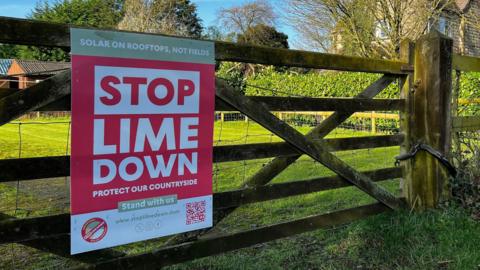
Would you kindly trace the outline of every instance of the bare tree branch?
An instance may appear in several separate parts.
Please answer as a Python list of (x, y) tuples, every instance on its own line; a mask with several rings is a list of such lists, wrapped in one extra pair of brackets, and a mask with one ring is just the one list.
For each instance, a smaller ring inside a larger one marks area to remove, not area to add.
[(430, 20), (436, 20), (448, 6), (452, 4), (453, 0), (284, 0), (285, 4), (284, 13), (287, 20), (300, 34), (304, 42), (309, 45), (310, 49), (319, 49), (347, 54), (372, 57), (397, 58), (401, 39), (415, 39), (424, 33)]

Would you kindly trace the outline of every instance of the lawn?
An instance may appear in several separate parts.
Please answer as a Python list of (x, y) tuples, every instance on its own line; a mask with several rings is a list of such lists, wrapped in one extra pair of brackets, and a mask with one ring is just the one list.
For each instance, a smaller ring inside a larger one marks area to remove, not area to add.
[[(321, 230), (221, 255), (198, 260), (173, 267), (171, 269), (203, 269), (207, 268), (222, 269), (296, 269), (313, 268), (336, 269), (393, 269), (414, 269), (436, 269), (437, 263), (442, 261), (456, 269), (472, 269), (464, 267), (480, 264), (478, 250), (472, 247), (472, 241), (480, 240), (480, 228), (461, 210), (451, 206), (443, 211), (434, 211), (421, 214), (400, 213), (387, 213), (332, 230)], [(233, 232), (297, 218), (372, 203), (373, 199), (353, 187), (349, 187), (242, 206), (217, 226), (216, 232)], [(69, 119), (46, 119), (8, 124), (0, 128), (0, 158), (31, 157), (53, 155), (64, 155), (68, 153)], [(0, 185), (0, 211), (22, 217), (60, 213), (68, 210), (68, 178), (59, 178), (52, 181), (22, 181), (17, 192), (17, 183)], [(215, 125), (214, 145), (224, 145), (282, 141), (253, 122), (236, 121), (228, 122), (217, 121)], [(5, 253), (0, 260), (0, 268), (60, 268), (71, 266), (73, 262), (14, 244), (0, 246), (0, 254)], [(214, 164), (214, 192), (230, 190), (240, 187), (243, 182), (265, 164), (269, 159)], [(337, 156), (359, 170), (371, 170), (393, 166), (394, 157), (399, 151), (398, 147), (336, 152)], [(333, 174), (323, 166), (304, 156), (274, 179), (274, 183), (305, 179)], [(161, 246), (161, 239), (116, 248), (133, 254)], [(337, 129), (327, 137), (334, 138), (372, 135), (367, 131)], [(398, 181), (390, 180), (380, 184), (398, 195)], [(303, 134), (312, 128), (306, 126), (294, 126)], [(453, 239), (456, 243), (457, 254), (448, 242)], [(456, 236), (470, 241), (455, 241)], [(439, 252), (434, 251), (438, 246)]]

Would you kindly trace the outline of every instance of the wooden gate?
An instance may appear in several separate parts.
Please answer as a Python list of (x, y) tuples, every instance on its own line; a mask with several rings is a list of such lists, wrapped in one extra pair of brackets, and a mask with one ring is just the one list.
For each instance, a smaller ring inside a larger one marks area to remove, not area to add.
[[(154, 268), (221, 253), (309, 231), (346, 223), (392, 209), (408, 207), (422, 208), (435, 206), (441, 197), (441, 187), (437, 185), (449, 177), (437, 161), (426, 154), (406, 162), (402, 166), (372, 171), (359, 172), (334, 155), (333, 151), (360, 149), (401, 145), (403, 153), (408, 151), (413, 144), (420, 140), (446, 153), (442, 144), (451, 138), (444, 128), (451, 122), (448, 102), (451, 90), (451, 52), (435, 58), (439, 51), (451, 50), (451, 41), (434, 34), (417, 42), (430, 50), (420, 50), (406, 41), (402, 46), (402, 61), (379, 60), (309, 52), (259, 47), (215, 41), (215, 60), (293, 67), (376, 73), (384, 74), (354, 98), (303, 98), (242, 95), (221, 79), (216, 79), (216, 111), (239, 111), (285, 141), (281, 143), (263, 143), (214, 147), (214, 162), (221, 162), (269, 158), (274, 158), (237, 190), (214, 193), (214, 225), (241, 205), (350, 186), (355, 186), (376, 199), (378, 203), (303, 218), (245, 231), (223, 235), (214, 235), (209, 230), (197, 231), (174, 237), (167, 246), (153, 252), (130, 255), (111, 249), (107, 249), (74, 256), (69, 256), (69, 213), (20, 219), (0, 213), (0, 243), (14, 242), (83, 262), (77, 268), (85, 269)], [(0, 90), (0, 126), (30, 112), (70, 110), (70, 71), (65, 71), (23, 91)], [(55, 47), (68, 50), (70, 45), (69, 26), (1, 17), (0, 43)], [(402, 134), (331, 139), (322, 139), (357, 111), (400, 111)], [(0, 160), (0, 182), (42, 179), (69, 175), (69, 156), (47, 157)], [(307, 155), (335, 172), (338, 176), (266, 185), (302, 155)], [(275, 116), (277, 111), (335, 111), (305, 136)], [(375, 182), (400, 177), (405, 179), (405, 199), (396, 197)], [(402, 99), (372, 99), (388, 86), (396, 81), (402, 88)], [(439, 108), (444, 114), (435, 116), (428, 108)], [(420, 164), (430, 164), (426, 168)]]

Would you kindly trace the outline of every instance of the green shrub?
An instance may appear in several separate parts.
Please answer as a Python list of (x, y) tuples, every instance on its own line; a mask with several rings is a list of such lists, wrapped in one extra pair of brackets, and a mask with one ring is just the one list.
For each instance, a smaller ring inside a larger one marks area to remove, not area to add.
[[(460, 78), (460, 84), (459, 97), (465, 99), (475, 99), (480, 98), (480, 73), (474, 72), (463, 72)], [(471, 104), (467, 105), (460, 105), (458, 110), (459, 114), (463, 116), (470, 115), (477, 115), (480, 111), (480, 106), (477, 104)]]
[(246, 79), (244, 77), (241, 64), (232, 62), (224, 62), (220, 63), (217, 71), (216, 72), (216, 77), (219, 78), (226, 80), (230, 86), (237, 88), (235, 89), (239, 89), (243, 92), (244, 92), (245, 84)]
[(461, 74), (460, 87), (460, 97), (462, 98), (471, 99), (476, 98), (480, 98), (480, 73), (476, 72), (465, 72)]
[[(362, 91), (376, 80), (380, 78), (381, 74), (375, 74), (351, 72), (337, 72), (331, 71), (315, 72), (311, 72), (304, 74), (300, 74), (292, 72), (279, 72), (270, 67), (265, 69), (260, 73), (255, 76), (249, 77), (246, 81), (246, 89), (245, 91), (247, 95), (264, 95), (287, 96), (327, 97), (353, 97)], [(398, 84), (395, 82), (384, 90), (378, 97), (383, 98), (397, 98), (399, 94)]]
[[(271, 68), (265, 68), (262, 72), (254, 76), (248, 78), (245, 83), (245, 91), (246, 95), (276, 96), (295, 96), (318, 97), (352, 97), (358, 94), (383, 75), (375, 74), (351, 72), (336, 72), (332, 71), (312, 72), (301, 74), (293, 72), (279, 72)], [(352, 128), (356, 128), (369, 129), (371, 124), (370, 119), (350, 118), (343, 125)], [(377, 119), (377, 129), (386, 132), (394, 132), (398, 131), (398, 123), (395, 121)], [(378, 95), (379, 98), (399, 98), (399, 92), (398, 82), (394, 82)], [(288, 120), (297, 124), (316, 126), (319, 120), (312, 116), (304, 116), (298, 115)]]

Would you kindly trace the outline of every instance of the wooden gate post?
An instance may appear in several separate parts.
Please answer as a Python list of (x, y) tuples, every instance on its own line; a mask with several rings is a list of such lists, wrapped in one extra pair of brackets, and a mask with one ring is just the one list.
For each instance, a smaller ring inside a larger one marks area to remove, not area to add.
[[(450, 108), (452, 89), (452, 40), (435, 31), (420, 38), (416, 43), (414, 51), (414, 67), (413, 84), (409, 88), (410, 94), (403, 94), (407, 101), (408, 121), (404, 121), (406, 136), (406, 141), (405, 145), (410, 147), (418, 143), (424, 143), (438, 150), (444, 155), (448, 156), (451, 142), (451, 112)], [(436, 207), (440, 201), (448, 195), (448, 172), (443, 165), (431, 155), (423, 151), (419, 151), (415, 157), (404, 162), (406, 168), (404, 178), (404, 194), (410, 206), (418, 210)]]

